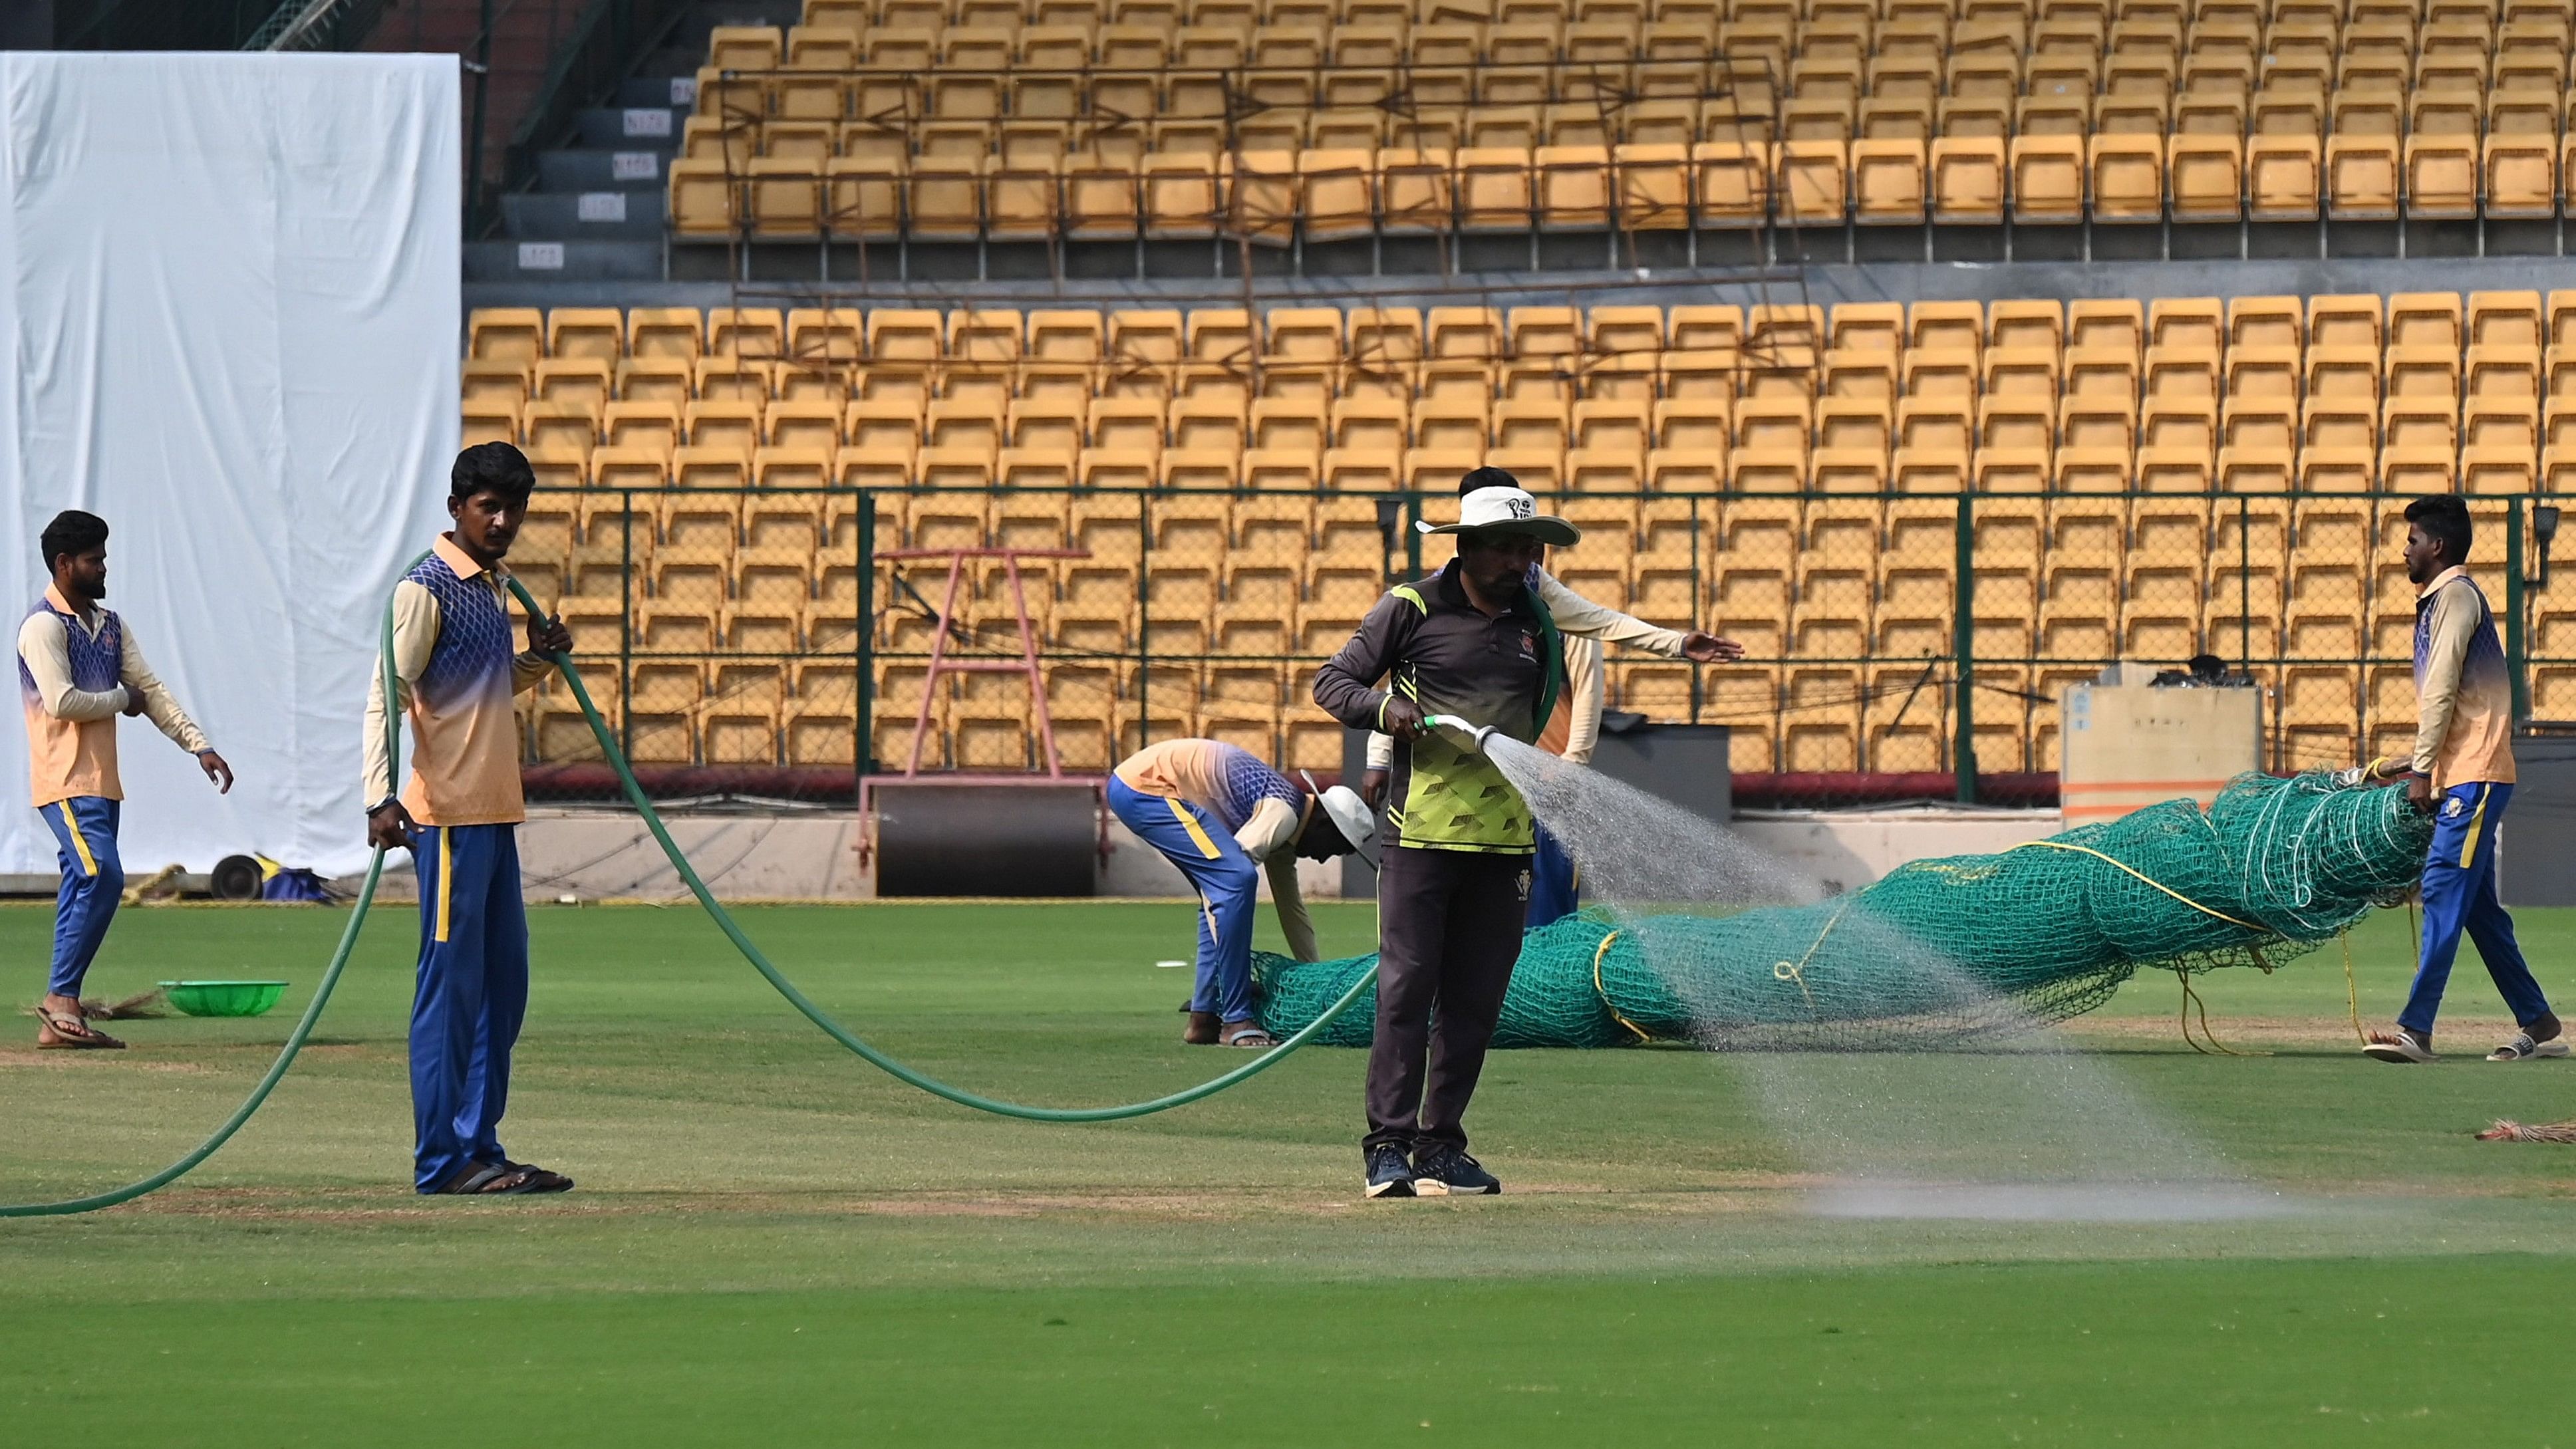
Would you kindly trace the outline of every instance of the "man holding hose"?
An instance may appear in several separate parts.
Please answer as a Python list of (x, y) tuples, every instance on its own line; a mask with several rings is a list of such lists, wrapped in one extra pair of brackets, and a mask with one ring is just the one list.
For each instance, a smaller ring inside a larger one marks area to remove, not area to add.
[[(1536, 744), (1575, 765), (1589, 765), (1599, 733), (1605, 701), (1604, 644), (1625, 644), (1663, 657), (1705, 663), (1738, 661), (1744, 653), (1742, 645), (1700, 630), (1680, 631), (1664, 628), (1593, 602), (1572, 591), (1539, 563), (1532, 566), (1528, 581), (1550, 613), (1562, 637), (1566, 686)], [(1524, 928), (1537, 929), (1576, 911), (1581, 899), (1579, 866), (1541, 821), (1536, 825), (1533, 875)], [(1394, 744), (1385, 734), (1371, 733), (1361, 793), (1373, 808), (1382, 802)], [(1486, 487), (1519, 488), (1516, 477), (1502, 469), (1485, 465), (1465, 473), (1458, 488), (1462, 497)]]
[(1381, 939), (1376, 1019), (1366, 1089), (1365, 1184), (1368, 1197), (1497, 1193), (1501, 1184), (1467, 1153), (1463, 1124), (1519, 949), (1534, 846), (1533, 819), (1525, 801), (1485, 754), (1453, 727), (1429, 728), (1428, 716), (1444, 714), (1525, 742), (1539, 737), (1564, 683), (1559, 630), (1528, 576), (1547, 545), (1574, 545), (1580, 533), (1562, 519), (1540, 516), (1528, 492), (1488, 486), (1462, 498), (1459, 523), (1429, 530), (1458, 536), (1458, 556), (1435, 576), (1394, 588), (1373, 607), (1351, 640), (1318, 671), (1313, 694), (1319, 706), (1349, 727), (1382, 731), (1397, 740), (1380, 859)]
[(521, 527), (535, 479), (527, 459), (509, 443), (491, 442), (465, 449), (453, 465), (448, 510), (455, 524), (397, 584), (392, 601), (391, 671), (414, 738), (411, 776), (397, 796), (387, 744), (383, 664), (371, 680), (364, 739), (369, 842), (380, 849), (410, 848), (420, 885), (421, 939), (409, 1048), (416, 1127), (415, 1189), (421, 1194), (488, 1195), (565, 1191), (571, 1179), (506, 1157), (496, 1135), (507, 1101), (511, 1053), (524, 1015), (528, 984), (528, 940), (515, 838), (524, 810), (513, 696), (535, 686), (573, 641), (559, 620), (529, 619), (526, 652), (512, 652), (504, 560)]

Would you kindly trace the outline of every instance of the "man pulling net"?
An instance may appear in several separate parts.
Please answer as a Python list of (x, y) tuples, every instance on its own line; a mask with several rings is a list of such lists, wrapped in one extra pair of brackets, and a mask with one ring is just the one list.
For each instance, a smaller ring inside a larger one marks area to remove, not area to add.
[(1117, 818), (1179, 869), (1199, 895), (1201, 905), (1196, 977), (1184, 1042), (1266, 1049), (1277, 1044), (1255, 1018), (1251, 987), (1251, 939), (1258, 875), (1266, 872), (1284, 936), (1295, 959), (1314, 960), (1317, 948), (1294, 868), (1298, 858), (1326, 860), (1357, 850), (1375, 867), (1374, 818), (1355, 792), (1346, 787), (1301, 789), (1241, 748), (1207, 739), (1173, 739), (1150, 745), (1117, 766), (1106, 786), (1107, 801)]

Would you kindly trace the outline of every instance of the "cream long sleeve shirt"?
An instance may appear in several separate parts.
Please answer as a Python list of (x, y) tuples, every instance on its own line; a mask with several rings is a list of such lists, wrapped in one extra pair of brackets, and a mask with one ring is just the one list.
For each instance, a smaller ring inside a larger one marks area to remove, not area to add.
[[(518, 822), (525, 817), (519, 774), (520, 750), (512, 697), (538, 685), (552, 665), (545, 655), (506, 648), (510, 622), (502, 571), (484, 569), (446, 535), (435, 539), (432, 552), (463, 588), (488, 593), (503, 639), (492, 644), (491, 674), (469, 671), (470, 677), (424, 699), (419, 687), (447, 624), (438, 598), (418, 578), (405, 578), (394, 590), (392, 657), (396, 688), (395, 707), (407, 711), (414, 734), (411, 776), (401, 788), (400, 802), (421, 825), (468, 825)], [(381, 670), (371, 670), (364, 728), (364, 798), (371, 811), (393, 795), (397, 787), (386, 746), (383, 677)]]
[[(211, 749), (208, 739), (146, 663), (130, 622), (119, 617), (119, 684), (102, 691), (81, 690), (73, 680), (68, 627), (82, 627), (92, 641), (107, 624), (109, 612), (95, 608), (84, 618), (49, 588), (46, 599), (53, 609), (34, 612), (21, 625), (17, 649), (33, 694), (27, 702), (33, 803), (40, 806), (80, 795), (123, 799), (116, 749), (115, 719), (137, 697), (143, 702), (144, 714), (163, 734), (193, 754)], [(61, 614), (71, 614), (80, 623), (67, 626)]]
[(2511, 680), (2488, 603), (2465, 569), (2453, 566), (2420, 589), (2415, 644), (2415, 672), (2419, 701), (2419, 724), (2411, 762), (2414, 770), (2429, 777), (2435, 793), (2472, 782), (2513, 783), (2517, 775), (2511, 746), (2512, 710)]
[[(1563, 637), (1567, 683), (1551, 722), (1538, 741), (1544, 747), (1557, 746), (1559, 723), (1563, 725), (1562, 745), (1554, 751), (1575, 764), (1588, 764), (1596, 748), (1605, 695), (1604, 644), (1625, 644), (1668, 658), (1682, 657), (1684, 635), (1587, 600), (1542, 569), (1537, 571), (1535, 587)], [(1386, 769), (1392, 765), (1393, 740), (1384, 734), (1372, 733), (1367, 746), (1368, 769)]]

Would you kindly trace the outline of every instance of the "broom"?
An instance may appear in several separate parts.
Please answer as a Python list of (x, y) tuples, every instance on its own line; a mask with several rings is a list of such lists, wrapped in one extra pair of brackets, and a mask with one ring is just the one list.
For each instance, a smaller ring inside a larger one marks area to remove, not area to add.
[(2565, 1144), (2576, 1144), (2576, 1121), (2531, 1125), (2500, 1119), (2487, 1128), (2475, 1134), (2476, 1139), (2482, 1141), (2535, 1142)]
[[(91, 1020), (126, 1020), (161, 1018), (167, 1016), (165, 992), (158, 988), (111, 1002), (92, 998), (83, 999), (80, 1004), (82, 1017)], [(35, 1005), (21, 1008), (21, 1015), (32, 1017), (41, 1016), (40, 1010)]]

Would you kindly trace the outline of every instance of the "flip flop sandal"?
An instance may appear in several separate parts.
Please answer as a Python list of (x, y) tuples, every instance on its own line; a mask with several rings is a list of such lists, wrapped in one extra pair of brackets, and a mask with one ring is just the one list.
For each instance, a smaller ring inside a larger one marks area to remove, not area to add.
[(2501, 1062), (2521, 1061), (2537, 1058), (2567, 1058), (2570, 1054), (2569, 1045), (2563, 1040), (2555, 1039), (2545, 1042), (2537, 1042), (2526, 1032), (2501, 1045), (2488, 1055), (2487, 1060)]
[(505, 1169), (526, 1174), (528, 1181), (522, 1190), (531, 1194), (546, 1194), (566, 1192), (573, 1189), (575, 1182), (567, 1176), (530, 1164), (505, 1161), (502, 1165)]
[(537, 1191), (530, 1185), (534, 1169), (504, 1164), (468, 1167), (437, 1189), (435, 1195), (517, 1195)]
[(91, 1027), (79, 1016), (40, 1009), (38, 1015), (41, 1024), (37, 1041), (38, 1050), (102, 1050), (125, 1049), (127, 1043)]
[(2362, 1050), (2365, 1055), (2375, 1060), (2396, 1064), (2425, 1063), (2437, 1060), (2436, 1055), (2410, 1031), (2401, 1029), (2391, 1032), (2373, 1032)]
[(1264, 1050), (1274, 1048), (1278, 1043), (1267, 1031), (1255, 1025), (1246, 1025), (1223, 1036), (1219, 1044), (1228, 1047)]

